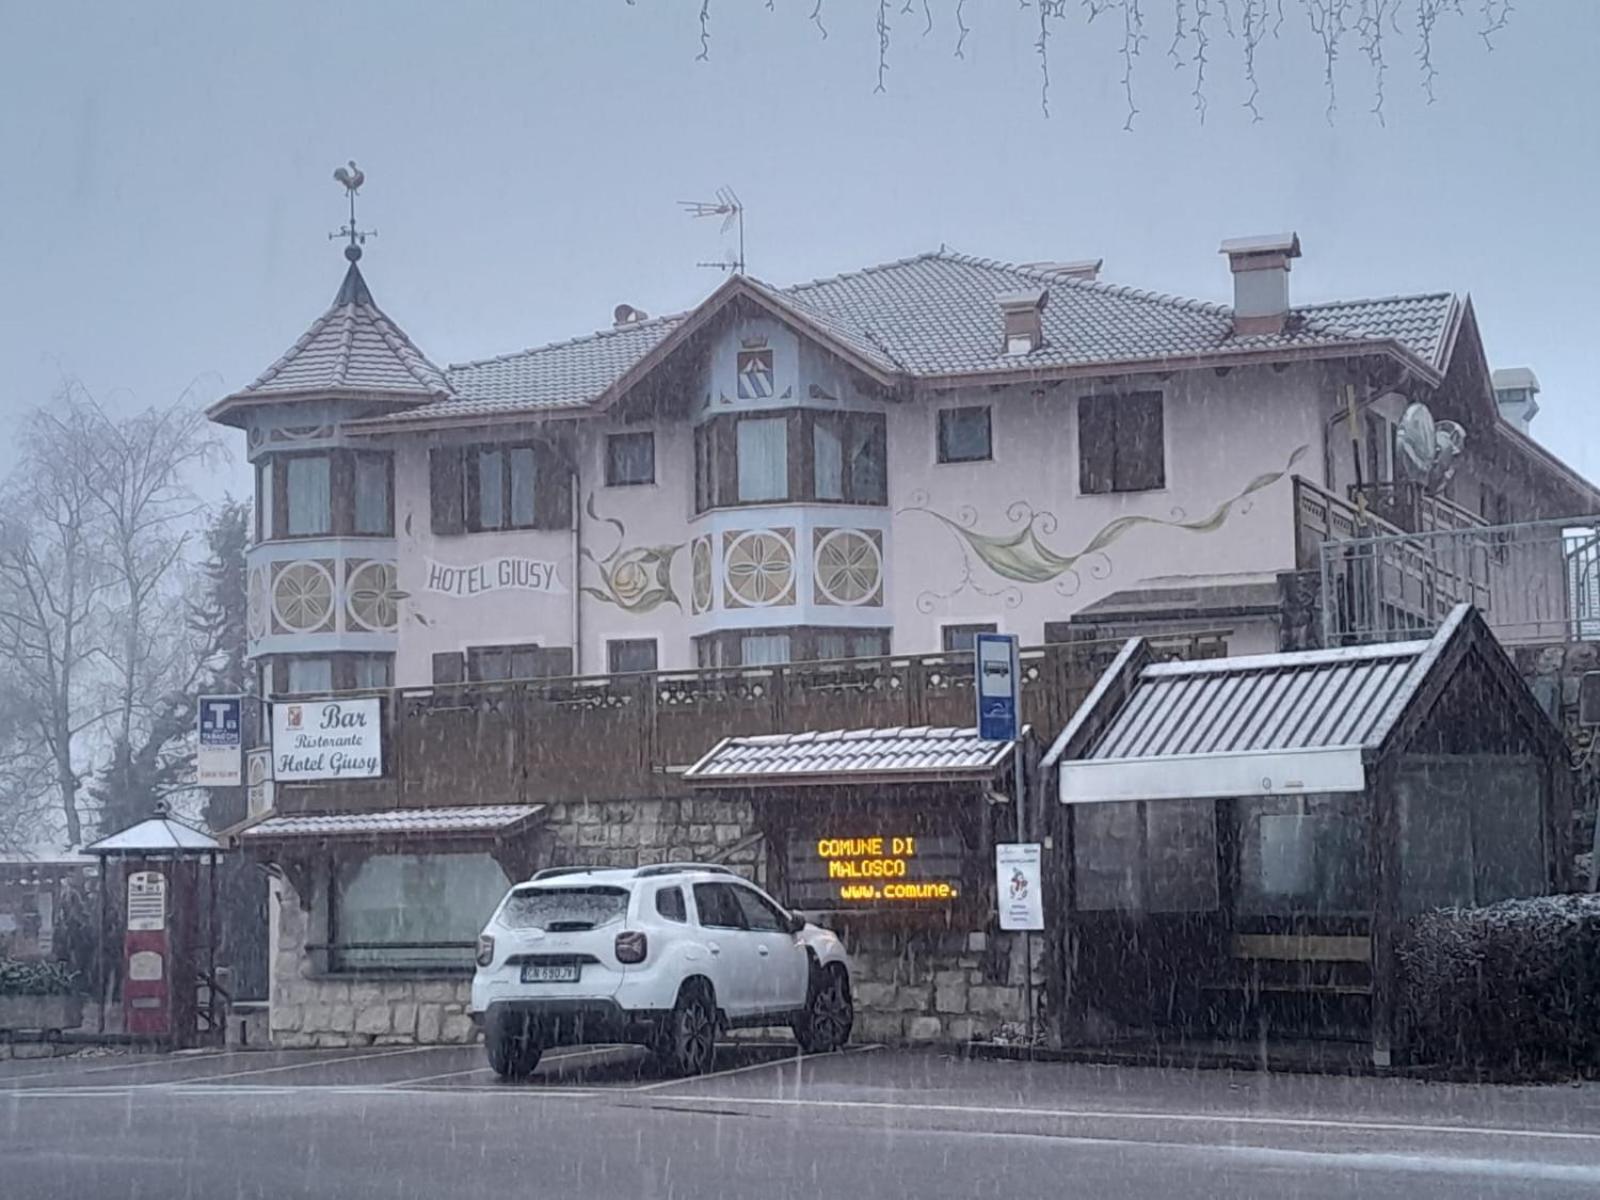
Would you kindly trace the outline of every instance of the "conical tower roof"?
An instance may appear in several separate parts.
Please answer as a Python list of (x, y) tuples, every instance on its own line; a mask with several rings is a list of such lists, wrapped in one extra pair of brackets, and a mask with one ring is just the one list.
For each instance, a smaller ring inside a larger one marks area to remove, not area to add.
[(333, 303), (281, 357), (248, 386), (222, 400), (210, 414), (219, 419), (223, 410), (280, 400), (320, 398), (346, 398), (419, 404), (452, 395), (447, 377), (376, 304), (357, 263), (352, 260)]

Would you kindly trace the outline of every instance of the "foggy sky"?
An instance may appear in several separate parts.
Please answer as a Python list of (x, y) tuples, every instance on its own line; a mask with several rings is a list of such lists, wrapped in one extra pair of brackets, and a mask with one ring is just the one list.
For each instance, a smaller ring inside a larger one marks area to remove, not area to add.
[[(1016, 261), (1105, 257), (1105, 280), (1210, 300), (1230, 298), (1222, 238), (1295, 229), (1306, 248), (1291, 280), (1295, 302), (1447, 289), (1472, 293), (1493, 366), (1532, 365), (1545, 388), (1534, 435), (1597, 477), (1596, 176), (1600, 82), (1588, 59), (1600, 39), (1600, 6), (1578, 0), (1521, 5), (1486, 52), (1475, 13), (1442, 21), (1436, 37), (1438, 103), (1423, 101), (1410, 22), (1388, 35), (1385, 127), (1372, 118), (1373, 73), (1351, 37), (1338, 62), (1339, 109), (1329, 125), (1321, 53), (1295, 0), (1279, 37), (1260, 48), (1263, 122), (1250, 123), (1238, 47), (1212, 19), (1206, 123), (1195, 120), (1192, 65), (1174, 69), (1170, 3), (1145, 0), (1148, 38), (1132, 79), (1140, 114), (1124, 133), (1120, 15), (1068, 19), (1052, 37), (1051, 119), (1041, 115), (1036, 12), (1006, 0), (968, 0), (965, 60), (954, 59), (953, 3), (934, 0), (935, 31), (892, 3), (887, 93), (877, 95), (876, 5), (827, 0), (825, 41), (806, 19), (814, 0), (713, 0), (709, 62), (699, 62), (698, 2), (228, 4), (0, 2), (0, 343), (6, 416), (46, 400), (70, 376), (115, 406), (166, 401), (189, 386), (206, 402), (250, 381), (330, 303), (345, 264), (327, 236), (345, 217), (331, 169), (352, 156), (367, 173), (360, 222), (380, 231), (362, 263), (378, 301), (439, 364), (489, 356), (606, 327), (618, 301), (663, 314), (696, 303), (721, 277), (694, 264), (726, 249), (714, 223), (689, 221), (674, 203), (732, 185), (747, 205), (750, 273), (781, 285), (938, 248)], [(248, 487), (240, 468), (217, 486)]]

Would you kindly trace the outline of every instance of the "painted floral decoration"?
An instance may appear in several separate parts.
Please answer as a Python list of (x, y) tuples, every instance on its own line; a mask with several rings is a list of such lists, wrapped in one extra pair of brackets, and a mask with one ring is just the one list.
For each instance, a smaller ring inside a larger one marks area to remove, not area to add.
[(606, 558), (599, 558), (585, 546), (580, 555), (594, 565), (600, 577), (600, 586), (583, 585), (581, 592), (601, 602), (613, 604), (623, 611), (636, 614), (647, 613), (669, 603), (681, 609), (682, 604), (674, 589), (671, 574), (674, 561), (686, 543), (652, 546), (626, 546), (626, 527), (620, 520), (598, 516), (592, 493), (586, 502), (585, 511), (591, 519), (613, 526), (617, 532), (617, 545)]

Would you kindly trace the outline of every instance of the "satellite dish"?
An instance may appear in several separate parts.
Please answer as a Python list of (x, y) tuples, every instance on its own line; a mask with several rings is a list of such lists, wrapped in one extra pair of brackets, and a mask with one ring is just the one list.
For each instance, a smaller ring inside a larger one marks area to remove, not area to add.
[(1400, 464), (1408, 480), (1421, 484), (1430, 492), (1437, 492), (1445, 486), (1453, 475), (1456, 462), (1464, 450), (1466, 435), (1464, 428), (1456, 422), (1446, 420), (1436, 422), (1427, 406), (1419, 401), (1407, 406), (1400, 420), (1397, 435), (1397, 446), (1400, 452)]

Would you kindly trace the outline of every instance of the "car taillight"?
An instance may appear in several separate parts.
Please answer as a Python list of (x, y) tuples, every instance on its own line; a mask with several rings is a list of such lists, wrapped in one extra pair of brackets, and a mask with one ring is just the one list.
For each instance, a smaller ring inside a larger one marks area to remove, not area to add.
[(495, 940), (491, 935), (481, 934), (478, 939), (476, 958), (476, 962), (479, 967), (489, 967), (494, 960)]
[(646, 935), (639, 931), (623, 931), (616, 936), (615, 945), (615, 956), (618, 962), (625, 964), (638, 964), (645, 960), (648, 948)]

